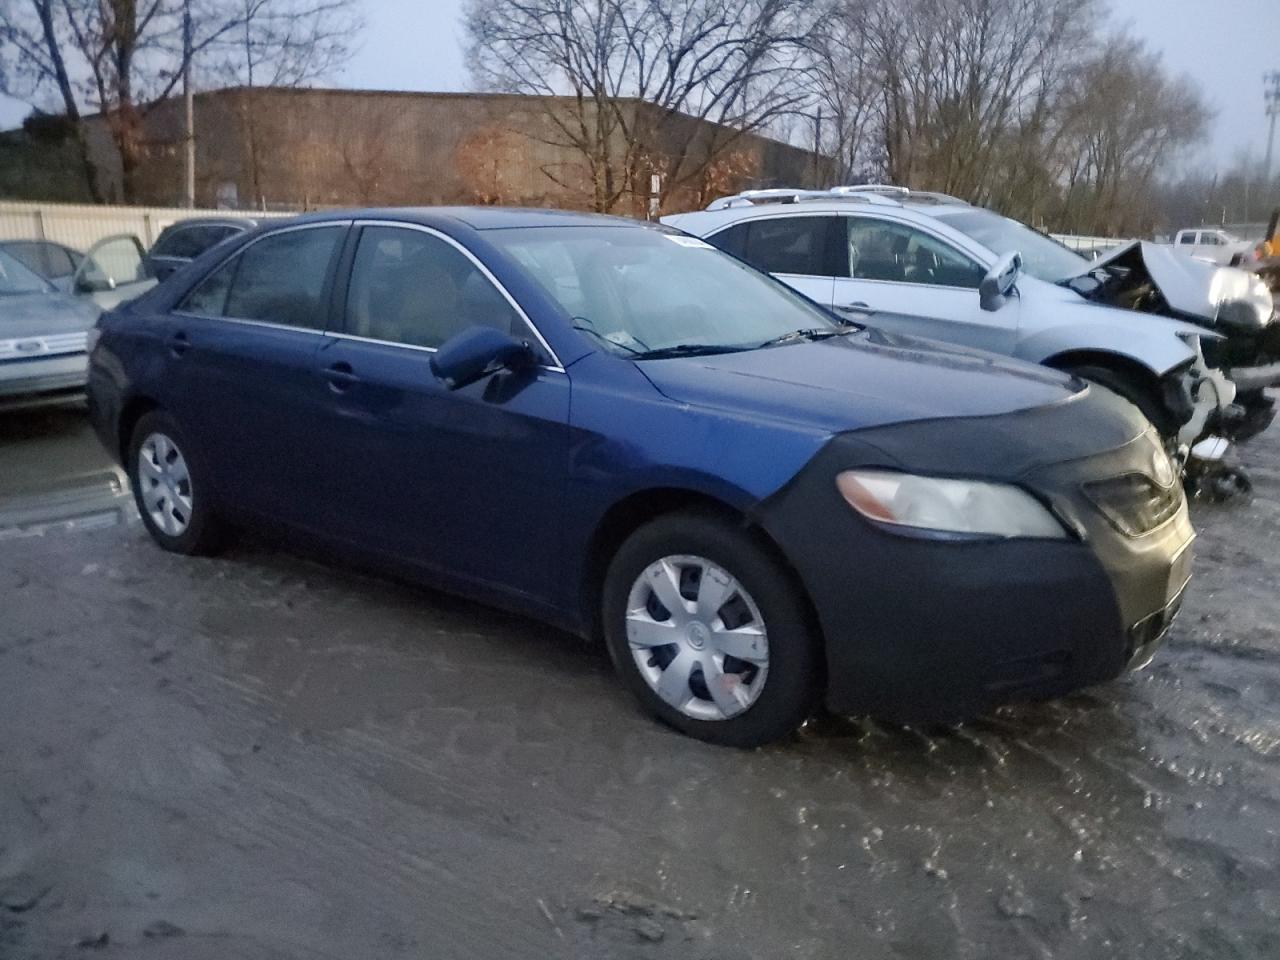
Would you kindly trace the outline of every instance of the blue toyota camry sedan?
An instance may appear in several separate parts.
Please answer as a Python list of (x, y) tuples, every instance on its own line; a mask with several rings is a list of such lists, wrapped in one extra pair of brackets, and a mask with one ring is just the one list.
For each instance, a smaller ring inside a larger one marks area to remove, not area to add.
[[(90, 407), (100, 438), (128, 469), (143, 522), (161, 548), (191, 555), (215, 550), (228, 526), (270, 527), (432, 584), (604, 639), (622, 681), (656, 718), (704, 740), (747, 747), (786, 735), (820, 707), (907, 720), (961, 718), (1010, 699), (1051, 696), (1112, 678), (1149, 660), (1177, 609), (1190, 573), (1192, 532), (1178, 479), (1153, 430), (1135, 408), (1104, 390), (1036, 366), (849, 325), (733, 257), (669, 228), (589, 215), (485, 208), (346, 211), (274, 223), (223, 243), (135, 302), (104, 315), (90, 363)], [(1017, 296), (1008, 279), (991, 276), (995, 296)]]

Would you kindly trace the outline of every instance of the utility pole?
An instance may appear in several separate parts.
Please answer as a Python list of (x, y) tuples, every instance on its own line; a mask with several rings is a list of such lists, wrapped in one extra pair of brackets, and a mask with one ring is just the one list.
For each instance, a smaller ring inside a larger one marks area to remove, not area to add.
[(818, 105), (815, 117), (813, 164), (813, 187), (817, 189), (821, 188), (821, 176), (820, 172), (821, 150), (822, 106)]
[(1266, 104), (1266, 114), (1269, 118), (1269, 132), (1264, 164), (1264, 175), (1269, 185), (1273, 175), (1272, 166), (1273, 151), (1277, 117), (1280, 113), (1280, 71), (1272, 71), (1264, 75), (1264, 100)]
[(185, 117), (184, 128), (184, 206), (189, 209), (195, 207), (195, 149), (193, 92), (191, 82), (192, 38), (190, 4), (190, 0), (184, 0), (183, 29), (183, 93)]

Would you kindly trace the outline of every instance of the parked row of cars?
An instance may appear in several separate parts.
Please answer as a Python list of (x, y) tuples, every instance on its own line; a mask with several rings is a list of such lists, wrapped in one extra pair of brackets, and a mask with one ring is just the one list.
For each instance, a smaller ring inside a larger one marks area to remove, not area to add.
[(224, 239), (256, 227), (256, 221), (245, 219), (192, 219), (165, 227), (149, 252), (134, 235), (108, 236), (83, 252), (46, 239), (0, 240), (0, 407), (53, 401), (81, 394), (86, 384), (88, 335), (100, 312), (133, 298)]

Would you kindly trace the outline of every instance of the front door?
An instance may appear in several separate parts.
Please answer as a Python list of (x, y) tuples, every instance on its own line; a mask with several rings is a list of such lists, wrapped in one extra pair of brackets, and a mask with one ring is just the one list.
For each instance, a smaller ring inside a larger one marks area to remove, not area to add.
[(127, 233), (107, 237), (90, 247), (74, 274), (70, 285), (74, 294), (90, 299), (102, 309), (111, 309), (139, 296), (158, 282), (150, 273), (145, 262), (145, 254), (137, 238)]
[(348, 226), (327, 224), (283, 229), (252, 242), (194, 288), (169, 316), (164, 355), (174, 371), (164, 379), (175, 387), (165, 401), (205, 457), (218, 488), (219, 499), (229, 510), (312, 530), (319, 508), (330, 494), (326, 440), (316, 427), (325, 394), (314, 364), (328, 319), (332, 273)]
[(839, 314), (889, 331), (950, 342), (1009, 355), (1015, 348), (1018, 322), (1018, 299), (1012, 297), (997, 311), (982, 310), (978, 290), (986, 271), (982, 265), (944, 240), (914, 226), (889, 219), (867, 216), (848, 216), (842, 218), (842, 275), (835, 280), (833, 306)]
[(502, 371), (458, 391), (448, 390), (430, 371), (431, 353), (451, 336), (474, 325), (489, 325), (539, 344), (523, 316), (472, 257), (453, 241), (425, 228), (372, 224), (361, 227), (345, 298), (345, 322), (341, 335), (326, 341), (316, 358), (327, 412), (318, 428), (331, 438), (336, 492), (329, 524), (345, 538), (430, 569), (537, 598), (555, 594), (559, 540), (556, 517), (567, 479), (569, 379), (548, 353), (539, 367), (520, 372)]

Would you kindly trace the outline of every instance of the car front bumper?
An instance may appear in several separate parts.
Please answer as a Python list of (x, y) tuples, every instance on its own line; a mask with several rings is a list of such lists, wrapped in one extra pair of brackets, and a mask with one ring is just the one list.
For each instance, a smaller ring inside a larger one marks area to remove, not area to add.
[[(813, 602), (826, 645), (828, 707), (838, 712), (868, 714), (906, 722), (963, 719), (1010, 700), (1055, 696), (1112, 678), (1148, 662), (1178, 611), (1191, 571), (1194, 535), (1180, 490), (1177, 512), (1155, 530), (1136, 538), (1123, 535), (1085, 498), (1080, 483), (1149, 467), (1156, 441), (1145, 437), (1102, 454), (1037, 467), (1017, 473), (1018, 482), (1048, 503), (1077, 535), (1070, 539), (947, 540), (903, 534), (859, 517), (841, 498), (834, 484), (835, 473), (853, 466), (893, 467), (883, 445), (857, 452), (856, 445), (833, 443), (785, 490), (762, 507), (759, 520), (787, 554)], [(948, 421), (936, 421), (902, 433), (941, 439)], [(944, 475), (975, 475), (954, 464), (925, 472)]]
[(0, 402), (11, 404), (48, 394), (71, 393), (83, 390), (87, 381), (87, 356), (84, 352), (25, 360), (11, 360), (0, 363)]

